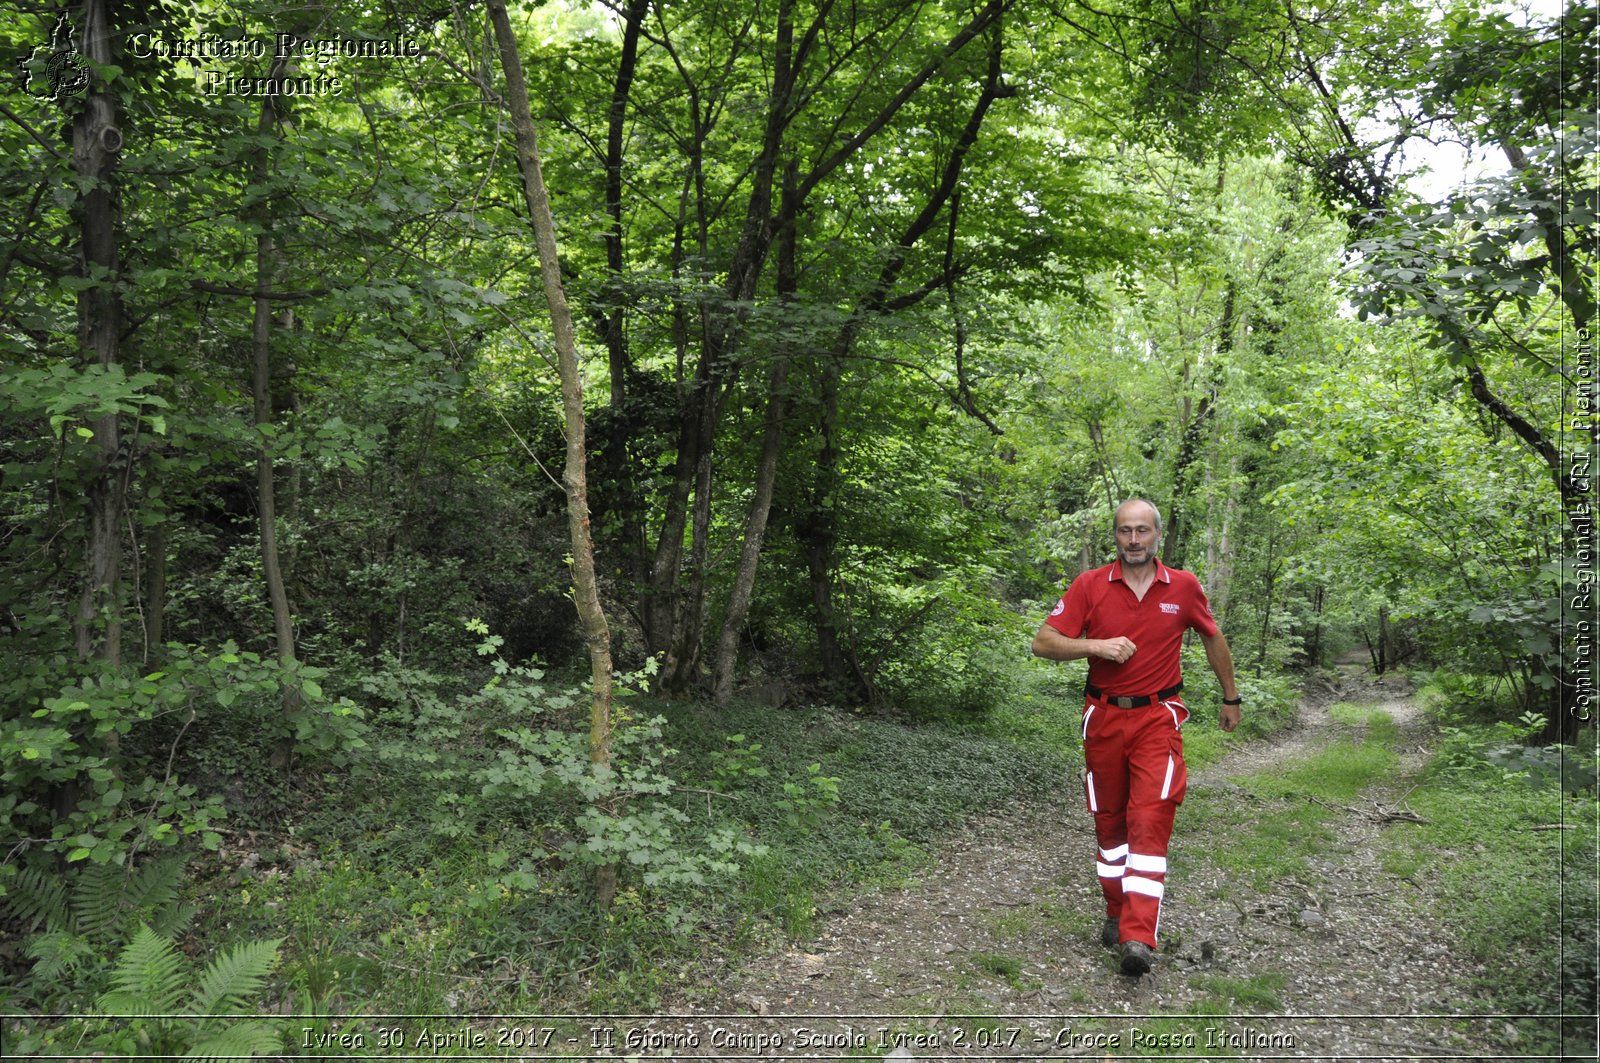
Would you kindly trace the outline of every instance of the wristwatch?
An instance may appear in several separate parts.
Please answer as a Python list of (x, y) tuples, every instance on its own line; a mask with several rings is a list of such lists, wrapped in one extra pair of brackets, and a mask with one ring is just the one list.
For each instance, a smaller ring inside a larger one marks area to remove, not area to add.
[(1230, 706), (1238, 706), (1242, 705), (1242, 697), (1237, 697), (1232, 699), (1228, 699), (1226, 698), (1222, 699), (1222, 704)]

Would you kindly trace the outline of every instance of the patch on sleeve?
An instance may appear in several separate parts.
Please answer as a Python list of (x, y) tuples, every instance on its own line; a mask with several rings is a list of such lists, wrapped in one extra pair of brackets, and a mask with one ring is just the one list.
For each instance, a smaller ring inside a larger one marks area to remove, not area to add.
[(1053, 617), (1062, 614), (1065, 608), (1065, 602), (1063, 598), (1057, 603), (1055, 607), (1049, 615)]

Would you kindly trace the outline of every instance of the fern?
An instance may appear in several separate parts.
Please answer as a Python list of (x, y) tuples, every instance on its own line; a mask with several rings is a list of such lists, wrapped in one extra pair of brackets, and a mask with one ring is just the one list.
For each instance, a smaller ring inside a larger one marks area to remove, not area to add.
[[(143, 924), (134, 938), (122, 951), (112, 976), (113, 988), (99, 997), (96, 1006), (102, 1014), (145, 1017), (140, 1038), (146, 1049), (164, 1058), (188, 1048), (186, 1058), (221, 1059), (276, 1055), (282, 1051), (281, 1025), (272, 1021), (242, 1020), (223, 1027), (227, 1017), (250, 1010), (275, 962), (281, 940), (243, 943), (213, 959), (199, 976), (198, 984), (188, 993), (194, 969), (172, 941)], [(118, 1047), (115, 1033), (95, 1040), (96, 1047)], [(178, 1000), (187, 995), (190, 1005), (188, 1013), (176, 1014)]]
[(123, 896), (129, 873), (127, 869), (111, 863), (85, 866), (79, 873), (70, 900), (73, 920), (80, 933), (89, 938), (104, 943), (115, 938), (127, 911), (123, 904)]
[(120, 939), (134, 920), (141, 920), (172, 934), (192, 915), (178, 904), (177, 884), (185, 867), (182, 858), (164, 858), (150, 862), (135, 871), (112, 864), (93, 865), (80, 872), (70, 900), (73, 919), (80, 933), (101, 943), (110, 944)]
[(106, 1012), (122, 1011), (139, 1014), (164, 1014), (174, 1010), (184, 988), (185, 960), (171, 940), (159, 936), (146, 925), (142, 925), (131, 942), (123, 949), (112, 975), (113, 989), (101, 997), (97, 1003), (99, 1010)]
[(69, 918), (66, 888), (58, 876), (46, 873), (38, 867), (22, 867), (16, 874), (5, 899), (6, 906), (13, 918), (28, 931), (44, 928), (51, 930), (66, 929)]
[(203, 973), (188, 1010), (192, 1013), (206, 1015), (226, 1015), (248, 1010), (251, 999), (258, 993), (275, 963), (281, 939), (241, 943), (229, 952), (212, 960)]
[(183, 1057), (207, 1060), (222, 1060), (231, 1058), (265, 1056), (276, 1054), (282, 1050), (282, 1038), (278, 1030), (262, 1022), (244, 1021), (233, 1025), (191, 1048)]
[(80, 971), (87, 960), (98, 959), (99, 954), (85, 938), (67, 929), (52, 929), (35, 937), (26, 947), (26, 954), (36, 961), (32, 971), (32, 977), (43, 984), (59, 983), (69, 980)]
[(174, 936), (193, 915), (195, 910), (178, 902), (178, 886), (186, 862), (177, 856), (153, 860), (135, 870), (112, 864), (85, 865), (76, 869), (69, 895), (67, 882), (59, 874), (36, 867), (19, 868), (2, 903), (24, 932), (43, 930), (47, 932), (65, 931), (102, 945), (118, 943), (126, 937), (127, 930), (142, 920), (161, 932)]
[(175, 938), (195, 913), (195, 908), (179, 903), (178, 886), (185, 868), (185, 859), (175, 855), (150, 861), (141, 867), (129, 880), (121, 900), (123, 912), (145, 915), (154, 931)]

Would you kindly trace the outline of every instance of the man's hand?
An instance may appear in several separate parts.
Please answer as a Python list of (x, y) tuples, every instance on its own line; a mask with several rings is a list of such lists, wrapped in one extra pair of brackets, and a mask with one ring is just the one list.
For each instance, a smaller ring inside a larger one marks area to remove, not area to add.
[(1237, 705), (1223, 705), (1220, 710), (1219, 717), (1219, 726), (1223, 732), (1233, 732), (1239, 724), (1241, 719), (1241, 707)]
[(1115, 663), (1124, 663), (1134, 654), (1136, 647), (1134, 643), (1126, 637), (1120, 636), (1112, 639), (1102, 640), (1096, 640), (1095, 655)]

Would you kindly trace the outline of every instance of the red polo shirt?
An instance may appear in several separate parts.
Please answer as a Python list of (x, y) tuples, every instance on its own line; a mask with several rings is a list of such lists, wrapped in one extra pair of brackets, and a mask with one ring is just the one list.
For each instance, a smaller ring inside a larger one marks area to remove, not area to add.
[(1166, 567), (1157, 559), (1156, 576), (1141, 601), (1123, 579), (1120, 561), (1079, 574), (1045, 622), (1068, 637), (1104, 639), (1126, 636), (1136, 645), (1134, 655), (1121, 664), (1091, 656), (1087, 681), (1111, 696), (1145, 696), (1177, 685), (1181, 680), (1179, 652), (1184, 632), (1191, 627), (1208, 637), (1218, 633), (1217, 624), (1197, 578), (1187, 571)]

